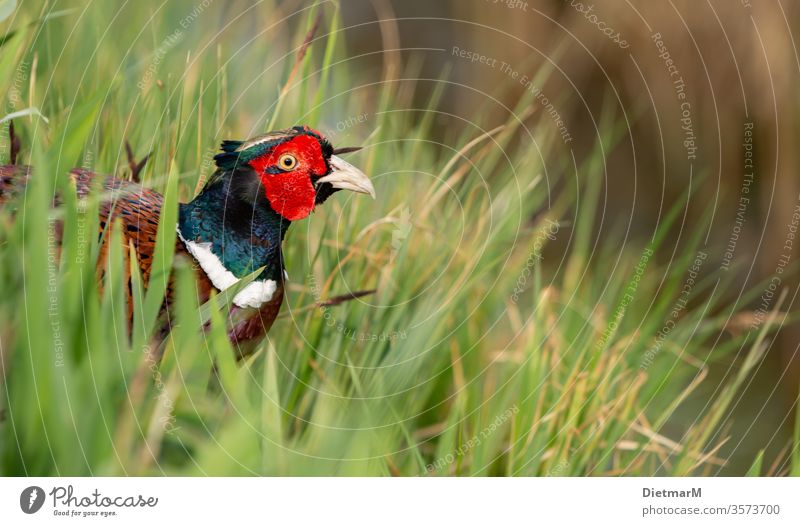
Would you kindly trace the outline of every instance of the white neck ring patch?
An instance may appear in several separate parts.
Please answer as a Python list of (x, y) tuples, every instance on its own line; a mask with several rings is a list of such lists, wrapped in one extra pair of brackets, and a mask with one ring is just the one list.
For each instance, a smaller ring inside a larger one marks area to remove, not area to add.
[[(240, 281), (231, 271), (226, 268), (220, 259), (211, 249), (211, 242), (200, 243), (185, 239), (180, 231), (179, 226), (176, 225), (177, 234), (186, 247), (188, 251), (201, 267), (216, 289), (223, 291)], [(233, 303), (242, 308), (259, 308), (265, 303), (271, 300), (277, 288), (276, 281), (267, 279), (253, 281), (234, 296)]]

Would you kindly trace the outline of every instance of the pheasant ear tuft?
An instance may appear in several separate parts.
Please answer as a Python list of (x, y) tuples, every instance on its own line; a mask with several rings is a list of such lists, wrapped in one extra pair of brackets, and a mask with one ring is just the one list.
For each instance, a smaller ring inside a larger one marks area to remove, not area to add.
[(241, 154), (238, 150), (244, 143), (244, 141), (224, 140), (220, 147), (223, 152), (214, 156), (214, 161), (219, 168), (225, 170), (233, 170), (238, 164), (242, 164), (240, 158)]
[(231, 153), (236, 151), (245, 141), (227, 140), (223, 140), (220, 147), (223, 152)]

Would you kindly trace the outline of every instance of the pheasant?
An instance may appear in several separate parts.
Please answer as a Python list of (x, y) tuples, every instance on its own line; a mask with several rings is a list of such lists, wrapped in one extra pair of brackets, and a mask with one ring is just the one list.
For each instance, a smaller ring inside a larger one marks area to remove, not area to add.
[[(208, 301), (212, 291), (224, 291), (246, 276), (263, 267), (259, 275), (233, 297), (230, 317), (232, 323), (228, 335), (240, 355), (246, 354), (270, 329), (280, 309), (284, 293), (285, 271), (281, 248), (284, 237), (291, 223), (305, 218), (334, 193), (343, 189), (375, 196), (374, 187), (365, 175), (338, 155), (358, 148), (335, 149), (321, 133), (306, 126), (297, 126), (290, 129), (271, 132), (245, 141), (223, 140), (220, 153), (215, 156), (216, 169), (194, 200), (179, 205), (176, 246), (176, 257), (183, 255), (194, 260), (199, 300)], [(103, 233), (114, 219), (120, 220), (124, 242), (133, 246), (144, 286), (148, 284), (163, 195), (130, 181), (109, 177), (104, 180), (104, 189), (114, 197), (101, 203), (99, 227), (102, 241), (108, 239)], [(25, 185), (30, 170), (19, 166), (0, 166), (0, 204), (7, 201)], [(96, 174), (76, 168), (70, 172), (80, 198), (88, 195)], [(108, 243), (104, 241), (98, 259), (98, 273), (102, 274), (108, 252)], [(163, 308), (168, 309), (173, 289), (169, 286)], [(127, 315), (132, 316), (132, 299), (129, 286)]]

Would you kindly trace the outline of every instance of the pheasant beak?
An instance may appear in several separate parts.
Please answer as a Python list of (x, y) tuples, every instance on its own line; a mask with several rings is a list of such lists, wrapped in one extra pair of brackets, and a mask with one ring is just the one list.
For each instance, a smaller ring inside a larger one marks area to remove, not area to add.
[(371, 182), (364, 173), (352, 165), (336, 155), (332, 155), (329, 162), (331, 170), (329, 174), (319, 179), (317, 183), (329, 183), (333, 188), (350, 190), (359, 193), (369, 194), (374, 200), (376, 197), (375, 191)]

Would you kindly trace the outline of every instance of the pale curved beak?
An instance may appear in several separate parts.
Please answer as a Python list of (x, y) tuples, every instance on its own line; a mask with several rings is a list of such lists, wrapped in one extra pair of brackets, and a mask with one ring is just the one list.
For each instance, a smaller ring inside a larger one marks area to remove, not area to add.
[(376, 197), (375, 191), (371, 182), (364, 173), (352, 165), (336, 155), (332, 155), (329, 162), (331, 169), (331, 173), (319, 179), (317, 183), (329, 183), (335, 188), (349, 190), (360, 193), (369, 194), (374, 200)]

